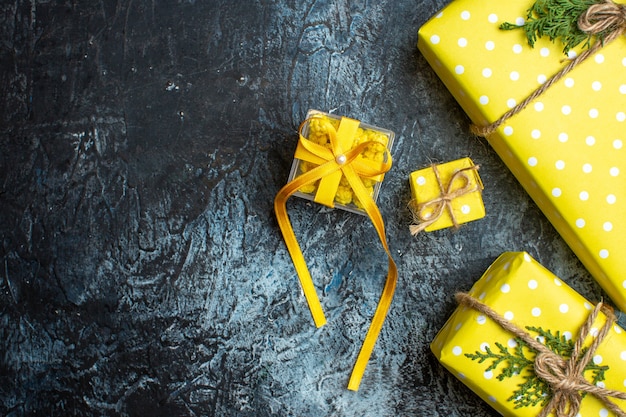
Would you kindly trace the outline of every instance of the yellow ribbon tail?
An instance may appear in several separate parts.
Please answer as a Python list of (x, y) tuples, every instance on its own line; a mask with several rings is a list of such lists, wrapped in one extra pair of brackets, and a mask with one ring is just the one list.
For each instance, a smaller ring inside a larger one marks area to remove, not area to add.
[(355, 194), (361, 203), (364, 209), (370, 218), (376, 230), (385, 251), (388, 257), (388, 272), (383, 290), (369, 328), (354, 366), (348, 385), (348, 390), (357, 391), (369, 360), (391, 304), (397, 283), (398, 273), (396, 264), (393, 260), (386, 240), (384, 223), (382, 217), (378, 208), (358, 177), (351, 167), (345, 167), (343, 171)]
[(274, 203), (274, 208), (278, 224), (283, 236), (286, 246), (291, 257), (312, 316), (315, 324), (318, 328), (326, 324), (326, 319), (313, 282), (300, 247), (290, 222), (286, 208), (286, 202), (290, 196), (303, 186), (317, 179), (319, 175), (314, 172), (328, 164), (325, 164), (298, 177), (286, 185), (277, 193)]
[(389, 270), (385, 285), (375, 313), (354, 366), (348, 385), (348, 390), (356, 391), (359, 389), (360, 383), (384, 322), (392, 301), (397, 281), (397, 267), (389, 255)]
[[(289, 197), (304, 186), (341, 170), (359, 201), (375, 227), (381, 242), (387, 254), (389, 262), (386, 282), (376, 310), (356, 361), (347, 388), (354, 391), (358, 390), (361, 380), (390, 306), (396, 286), (398, 273), (387, 244), (383, 219), (369, 192), (363, 184), (358, 172), (351, 164), (358, 157), (369, 143), (363, 143), (342, 155), (336, 155), (337, 160), (332, 159), (300, 175), (287, 184), (277, 193), (274, 203), (274, 208), (278, 223), (298, 276), (316, 326), (321, 327), (326, 323), (326, 319), (303, 255), (290, 222), (286, 208), (286, 203)], [(387, 171), (391, 165), (391, 159), (389, 154), (388, 162), (381, 164), (382, 169), (379, 174)], [(356, 167), (370, 172), (371, 168), (355, 162)], [(302, 146), (314, 147), (301, 137)], [(321, 153), (327, 153), (324, 148)]]

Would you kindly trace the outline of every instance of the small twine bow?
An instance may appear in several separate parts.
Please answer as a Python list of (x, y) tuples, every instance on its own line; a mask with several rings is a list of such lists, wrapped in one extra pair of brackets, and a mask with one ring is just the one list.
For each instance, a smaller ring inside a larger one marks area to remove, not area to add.
[(578, 20), (578, 27), (585, 33), (592, 35), (598, 35), (603, 33), (607, 33), (607, 38), (603, 39), (605, 44), (615, 39), (626, 31), (626, 5), (622, 4), (617, 4), (610, 0), (606, 0), (602, 3), (594, 4), (589, 7), (586, 12), (581, 15)]
[[(454, 173), (445, 187), (442, 181), (436, 164), (431, 165), (434, 172), (440, 191), (439, 196), (432, 200), (422, 203), (411, 202), (410, 207), (413, 217), (413, 224), (409, 228), (411, 235), (415, 236), (429, 226), (437, 221), (443, 214), (447, 210), (455, 228), (459, 226), (451, 205), (452, 201), (464, 195), (477, 191), (482, 190), (482, 186), (478, 183), (473, 186), (466, 171), (477, 171), (480, 165), (476, 165), (458, 170)], [(460, 179), (464, 181), (463, 186), (454, 190), (453, 187), (456, 179)]]
[(521, 112), (535, 99), (541, 95), (573, 69), (606, 45), (626, 33), (626, 5), (616, 3), (610, 0), (604, 0), (603, 2), (591, 5), (578, 19), (577, 25), (580, 30), (588, 35), (601, 37), (592, 46), (584, 51), (549, 79), (524, 100), (505, 113), (497, 121), (485, 126), (471, 125), (470, 130), (477, 136), (486, 137), (490, 135), (511, 117)]
[[(606, 407), (618, 417), (626, 417), (626, 412), (613, 402), (610, 398), (626, 400), (626, 392), (607, 389), (590, 383), (584, 378), (583, 373), (587, 365), (615, 322), (616, 318), (611, 308), (606, 306), (602, 302), (598, 303), (581, 327), (570, 358), (564, 358), (554, 352), (538, 341), (525, 331), (504, 318), (488, 306), (466, 293), (458, 293), (455, 298), (460, 304), (473, 308), (491, 319), (499, 325), (506, 331), (513, 334), (527, 343), (529, 347), (537, 352), (534, 364), (535, 374), (549, 384), (553, 393), (551, 400), (539, 413), (537, 417), (545, 417), (554, 412), (557, 417), (573, 417), (578, 414), (581, 404), (583, 393), (591, 394), (603, 402)], [(582, 345), (590, 333), (592, 326), (601, 310), (606, 315), (606, 321), (589, 347), (585, 350)]]

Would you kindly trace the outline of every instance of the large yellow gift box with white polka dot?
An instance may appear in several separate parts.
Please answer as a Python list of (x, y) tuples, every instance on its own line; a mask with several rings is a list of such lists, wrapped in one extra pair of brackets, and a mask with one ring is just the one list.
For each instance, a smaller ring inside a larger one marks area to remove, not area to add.
[[(536, 416), (553, 398), (555, 390), (535, 375), (538, 356), (524, 341), (503, 328), (488, 315), (463, 303), (455, 310), (431, 344), (431, 350), (442, 364), (461, 381), (504, 416)], [(524, 252), (508, 252), (501, 255), (474, 285), (465, 296), (487, 306), (504, 320), (523, 330), (540, 343), (566, 360), (573, 349), (583, 327), (596, 307)], [(626, 397), (626, 332), (613, 321), (607, 322), (607, 316), (601, 312), (590, 323), (581, 351), (586, 352), (600, 333), (605, 334), (594, 351), (590, 352), (590, 360), (582, 376), (593, 386), (621, 393)], [(582, 417), (614, 415), (603, 401), (589, 394), (584, 396), (577, 415)], [(614, 405), (626, 411), (626, 400), (610, 398)]]
[[(523, 110), (509, 119), (487, 138), (492, 146), (583, 263), (621, 310), (626, 310), (626, 175), (626, 36), (621, 36), (576, 67)], [(454, 0), (419, 29), (418, 47), (475, 125), (484, 126), (495, 121), (527, 97), (561, 69), (569, 58), (582, 52), (581, 48), (570, 50), (567, 57), (563, 52), (564, 44), (539, 37), (533, 48), (529, 46), (523, 30), (502, 31), (499, 27), (504, 22), (523, 23), (532, 2), (527, 0)]]

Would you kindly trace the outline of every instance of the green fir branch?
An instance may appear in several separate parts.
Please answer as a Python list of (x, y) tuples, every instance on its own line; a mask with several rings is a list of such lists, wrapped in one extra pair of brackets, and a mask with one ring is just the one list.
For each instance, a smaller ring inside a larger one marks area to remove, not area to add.
[[(560, 40), (564, 45), (563, 52), (566, 54), (571, 49), (583, 43), (583, 47), (588, 48), (590, 45), (592, 36), (580, 30), (577, 23), (579, 18), (590, 6), (599, 2), (599, 0), (537, 0), (527, 11), (526, 21), (522, 26), (507, 22), (500, 25), (500, 29), (507, 30), (523, 29), (525, 33), (529, 44), (532, 48), (538, 38), (546, 36), (553, 42)], [(601, 41), (603, 40), (605, 35), (602, 33), (598, 35)]]
[(493, 361), (486, 371), (493, 371), (497, 369), (500, 364), (504, 362), (504, 367), (500, 369), (500, 373), (496, 378), (500, 381), (522, 373), (525, 368), (532, 367), (534, 362), (526, 358), (523, 353), (523, 347), (525, 344), (522, 339), (517, 340), (517, 345), (512, 353), (509, 352), (509, 348), (498, 342), (494, 343), (501, 353), (493, 352), (489, 347), (485, 347), (485, 352), (476, 351), (474, 354), (469, 353), (464, 355), (473, 360), (477, 360), (480, 364), (490, 359)]
[(574, 342), (558, 331), (554, 334), (549, 330), (545, 330), (540, 327), (528, 326), (525, 329), (537, 333), (539, 337), (543, 338), (543, 344), (558, 355), (564, 357), (570, 357), (574, 347)]
[(552, 391), (547, 383), (535, 375), (533, 371), (523, 376), (524, 380), (507, 400), (508, 401), (513, 401), (515, 409), (519, 408), (539, 405), (543, 407), (543, 406), (547, 405), (552, 395)]
[[(468, 358), (481, 364), (490, 361), (486, 371), (494, 371), (499, 370), (499, 374), (495, 377), (500, 381), (519, 375), (523, 378), (523, 382), (519, 384), (507, 401), (511, 401), (515, 404), (514, 408), (518, 408), (538, 405), (545, 406), (553, 396), (552, 390), (548, 383), (537, 376), (534, 371), (534, 363), (536, 352), (531, 348), (520, 338), (515, 338), (516, 346), (511, 349), (498, 342), (495, 343), (498, 353), (486, 346), (484, 352), (480, 351), (464, 354)], [(545, 330), (540, 327), (527, 326), (526, 329), (537, 334), (542, 343), (552, 351), (566, 360), (570, 358), (574, 349), (574, 341), (568, 338), (559, 331), (553, 333), (549, 330)], [(586, 378), (594, 385), (605, 380), (605, 374), (609, 367), (595, 364), (592, 360), (585, 368), (584, 373), (590, 372), (591, 376)], [(580, 356), (586, 354), (584, 349)]]

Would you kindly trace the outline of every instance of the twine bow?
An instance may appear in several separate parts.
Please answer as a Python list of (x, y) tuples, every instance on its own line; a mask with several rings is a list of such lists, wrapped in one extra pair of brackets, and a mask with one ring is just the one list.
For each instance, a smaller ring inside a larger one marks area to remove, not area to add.
[[(608, 389), (592, 384), (584, 378), (583, 373), (587, 365), (617, 319), (612, 310), (601, 302), (598, 303), (581, 327), (570, 358), (564, 358), (554, 352), (538, 341), (528, 333), (503, 317), (488, 306), (466, 293), (458, 293), (455, 298), (460, 304), (473, 308), (491, 319), (499, 325), (506, 331), (513, 334), (527, 343), (536, 353), (534, 365), (535, 374), (550, 385), (553, 395), (549, 402), (539, 413), (537, 417), (545, 417), (554, 412), (557, 417), (573, 417), (578, 414), (584, 393), (591, 394), (603, 402), (606, 407), (618, 417), (626, 417), (626, 412), (613, 402), (610, 398), (626, 400), (626, 392)], [(588, 348), (584, 349), (583, 344), (590, 332), (593, 324), (601, 311), (606, 317), (606, 321)]]
[(585, 50), (550, 78), (530, 95), (491, 124), (484, 126), (471, 125), (470, 129), (476, 136), (487, 137), (495, 131), (511, 117), (521, 112), (534, 100), (541, 95), (573, 69), (606, 45), (626, 33), (626, 5), (616, 3), (611, 0), (606, 0), (592, 5), (578, 18), (577, 26), (583, 32), (591, 36), (600, 36), (591, 47)]
[[(359, 121), (343, 117), (337, 130), (329, 124), (329, 134), (331, 149), (319, 145), (302, 136), (302, 129), (309, 120), (304, 121), (299, 130), (299, 140), (296, 158), (309, 160), (320, 165), (297, 177), (282, 188), (275, 197), (274, 207), (278, 223), (298, 276), (316, 326), (321, 327), (327, 322), (314, 285), (299, 245), (296, 238), (286, 210), (286, 200), (303, 186), (330, 178), (338, 177), (329, 182), (338, 182), (343, 174), (375, 228), (384, 249), (388, 257), (388, 273), (381, 297), (353, 369), (348, 385), (348, 389), (356, 391), (359, 385), (390, 306), (397, 282), (397, 267), (391, 256), (386, 239), (383, 219), (375, 203), (362, 181), (362, 177), (375, 178), (390, 170), (392, 162), (390, 155), (386, 149), (386, 160), (378, 163), (366, 160), (360, 156), (367, 147), (376, 142), (366, 142), (344, 152), (346, 138), (352, 138), (359, 126)], [(315, 198), (321, 202), (332, 206), (332, 200), (328, 202), (326, 197)], [(332, 194), (332, 184), (323, 194)]]
[(578, 26), (581, 31), (590, 35), (599, 35), (604, 33), (608, 34), (609, 40), (605, 39), (604, 42), (606, 44), (622, 34), (626, 32), (626, 5), (622, 4), (617, 4), (610, 0), (605, 0), (604, 2), (591, 5), (586, 12), (581, 15), (578, 20)]
[[(413, 216), (413, 224), (409, 226), (410, 233), (413, 237), (441, 218), (445, 211), (447, 210), (455, 228), (459, 226), (452, 207), (452, 201), (464, 195), (477, 191), (482, 190), (482, 186), (478, 182), (473, 187), (467, 171), (477, 171), (480, 165), (476, 165), (458, 170), (452, 176), (445, 187), (442, 181), (440, 174), (436, 164), (431, 165), (434, 172), (440, 192), (439, 196), (434, 199), (419, 204), (413, 201), (410, 206)], [(456, 179), (461, 179), (464, 185), (459, 188), (454, 189)]]

